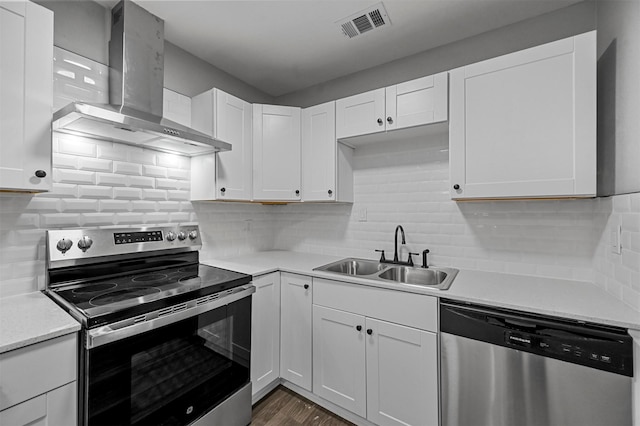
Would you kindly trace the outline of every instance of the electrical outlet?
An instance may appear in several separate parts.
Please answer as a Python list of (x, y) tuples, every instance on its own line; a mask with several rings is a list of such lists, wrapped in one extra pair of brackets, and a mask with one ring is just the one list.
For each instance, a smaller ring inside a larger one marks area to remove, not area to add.
[(621, 254), (621, 225), (616, 224), (611, 227), (610, 236), (610, 243), (611, 251), (616, 254)]
[(363, 207), (358, 212), (358, 221), (361, 222), (367, 222), (367, 209)]

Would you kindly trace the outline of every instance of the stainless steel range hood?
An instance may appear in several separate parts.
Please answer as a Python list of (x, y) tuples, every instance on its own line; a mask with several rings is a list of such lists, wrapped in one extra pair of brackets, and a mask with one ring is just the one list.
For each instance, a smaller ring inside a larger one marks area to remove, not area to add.
[(118, 142), (168, 152), (191, 156), (214, 152), (231, 150), (231, 144), (214, 139), (208, 135), (162, 118), (164, 69), (164, 21), (129, 0), (123, 0), (112, 9), (112, 25), (109, 49), (110, 66), (109, 75), (109, 105), (81, 102), (73, 102), (53, 114), (53, 131)]

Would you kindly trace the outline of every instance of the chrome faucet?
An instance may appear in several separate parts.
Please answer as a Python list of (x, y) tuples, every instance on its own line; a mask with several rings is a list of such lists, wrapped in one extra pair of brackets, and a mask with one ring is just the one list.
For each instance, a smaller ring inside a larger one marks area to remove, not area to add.
[(395, 230), (394, 245), (394, 258), (393, 262), (396, 263), (399, 261), (398, 250), (397, 237), (398, 239), (398, 232), (400, 229), (402, 239), (401, 244), (406, 244), (405, 238), (405, 234), (402, 226), (398, 225)]

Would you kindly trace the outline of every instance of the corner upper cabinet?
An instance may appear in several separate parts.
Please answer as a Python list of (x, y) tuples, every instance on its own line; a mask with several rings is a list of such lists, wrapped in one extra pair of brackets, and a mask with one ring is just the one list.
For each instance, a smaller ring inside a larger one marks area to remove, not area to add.
[(301, 109), (297, 107), (253, 104), (253, 199), (259, 201), (300, 201), (301, 197)]
[(53, 105), (53, 13), (44, 7), (25, 1), (0, 2), (0, 94), (0, 178), (0, 190), (32, 192), (42, 192), (51, 190), (52, 157), (51, 120)]
[(353, 148), (349, 147), (337, 142), (335, 131), (335, 101), (302, 109), (302, 201), (312, 201), (316, 202), (327, 201), (353, 202)]
[(232, 145), (232, 150), (192, 158), (192, 200), (222, 200), (245, 201), (252, 200), (252, 105), (234, 96), (215, 88), (192, 98), (192, 127), (209, 135)]
[(338, 139), (344, 139), (376, 133), (392, 131), (446, 121), (448, 117), (448, 104), (447, 99), (448, 77), (446, 72), (424, 77), (345, 98), (336, 101), (336, 134)]
[(594, 31), (459, 68), (450, 72), (450, 180), (451, 199), (491, 198), (592, 197), (596, 192), (596, 35)]

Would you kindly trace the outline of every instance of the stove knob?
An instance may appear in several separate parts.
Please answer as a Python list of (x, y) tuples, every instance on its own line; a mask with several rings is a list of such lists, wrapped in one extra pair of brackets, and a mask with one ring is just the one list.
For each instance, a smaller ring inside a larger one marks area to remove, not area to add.
[(176, 235), (175, 233), (170, 231), (170, 232), (167, 233), (166, 238), (169, 241), (174, 241), (176, 239)]
[(182, 231), (178, 233), (178, 239), (182, 241), (186, 239), (187, 237), (186, 233)]
[(58, 241), (56, 248), (63, 254), (71, 248), (73, 244), (71, 240), (64, 238), (63, 238)]
[(197, 231), (196, 230), (192, 230), (189, 234), (189, 238), (192, 240), (193, 240), (197, 239), (198, 235)]
[(93, 242), (90, 237), (86, 236), (84, 236), (78, 241), (77, 246), (84, 252), (85, 252), (91, 247)]

